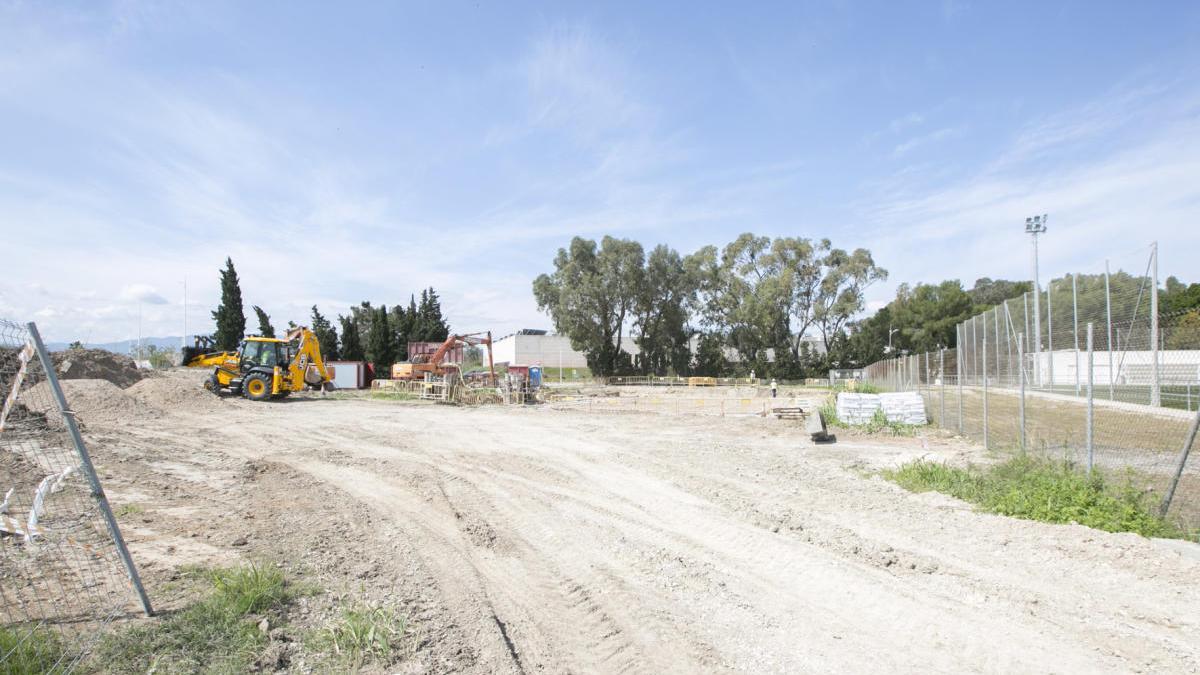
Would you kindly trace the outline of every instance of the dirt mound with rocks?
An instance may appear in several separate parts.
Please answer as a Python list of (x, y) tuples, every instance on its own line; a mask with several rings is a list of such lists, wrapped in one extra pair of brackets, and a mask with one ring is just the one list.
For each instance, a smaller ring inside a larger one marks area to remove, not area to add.
[(66, 380), (88, 379), (105, 380), (121, 388), (129, 387), (145, 377), (144, 372), (139, 370), (130, 357), (99, 349), (70, 349), (53, 353), (52, 358), (61, 379)]
[[(102, 379), (73, 379), (60, 382), (69, 407), (76, 413), (76, 418), (85, 424), (109, 425), (120, 424), (134, 418), (156, 417), (160, 413), (154, 407), (134, 398), (110, 381)], [(55, 417), (57, 412), (48, 383), (42, 382), (29, 389), (28, 395), (22, 395), (29, 407), (36, 412)]]
[(140, 402), (164, 409), (210, 410), (220, 405), (220, 401), (217, 396), (203, 388), (203, 381), (210, 374), (207, 369), (168, 371), (160, 377), (147, 378), (128, 388), (125, 393)]

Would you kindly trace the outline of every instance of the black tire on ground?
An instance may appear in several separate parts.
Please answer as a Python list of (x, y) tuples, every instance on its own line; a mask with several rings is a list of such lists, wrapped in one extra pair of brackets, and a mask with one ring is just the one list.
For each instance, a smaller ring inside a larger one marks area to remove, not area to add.
[(214, 373), (204, 384), (204, 388), (220, 398), (221, 388), (217, 377)]
[(265, 401), (272, 397), (271, 389), (272, 390), (271, 378), (263, 373), (255, 372), (249, 374), (243, 379), (242, 390), (245, 397), (253, 401)]

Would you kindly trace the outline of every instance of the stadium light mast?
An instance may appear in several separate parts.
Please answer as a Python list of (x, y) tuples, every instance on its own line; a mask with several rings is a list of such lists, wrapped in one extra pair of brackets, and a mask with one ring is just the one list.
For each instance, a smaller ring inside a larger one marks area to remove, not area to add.
[(1041, 343), (1040, 320), (1040, 285), (1038, 261), (1038, 235), (1046, 232), (1047, 228), (1048, 214), (1026, 218), (1025, 223), (1025, 232), (1031, 235), (1032, 243), (1033, 266), (1034, 328), (1035, 339), (1033, 341), (1035, 383), (1040, 386), (1042, 382), (1040, 356)]

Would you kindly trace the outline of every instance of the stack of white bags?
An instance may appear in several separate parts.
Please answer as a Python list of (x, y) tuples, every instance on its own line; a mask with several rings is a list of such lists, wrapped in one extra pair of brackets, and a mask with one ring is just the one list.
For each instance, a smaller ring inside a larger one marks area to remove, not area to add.
[(846, 424), (864, 424), (870, 422), (877, 410), (882, 409), (886, 418), (889, 422), (913, 425), (921, 425), (928, 424), (923, 401), (917, 392), (903, 392), (878, 394), (860, 394), (844, 392), (838, 394), (836, 408), (838, 418)]
[(837, 395), (836, 412), (840, 421), (849, 424), (864, 424), (870, 422), (876, 410), (880, 409), (880, 396), (875, 394), (860, 394), (843, 392)]

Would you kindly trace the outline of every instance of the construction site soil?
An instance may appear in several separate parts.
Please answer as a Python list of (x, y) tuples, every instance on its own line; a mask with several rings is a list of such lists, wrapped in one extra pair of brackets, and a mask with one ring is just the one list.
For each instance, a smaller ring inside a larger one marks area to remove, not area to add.
[(146, 371), (139, 370), (131, 358), (105, 350), (76, 348), (52, 353), (51, 357), (54, 362), (56, 370), (62, 380), (86, 379), (104, 379), (119, 387), (129, 387), (146, 376)]
[(531, 673), (536, 672), (1196, 672), (1200, 667), (1200, 546), (987, 515), (939, 493), (911, 494), (877, 476), (879, 469), (922, 456), (959, 462), (980, 456), (979, 449), (957, 439), (846, 437), (833, 445), (814, 446), (798, 421), (647, 414), (604, 415), (534, 406), (461, 407), (317, 395), (267, 403), (216, 397), (199, 388), (204, 371), (174, 371), (122, 389), (85, 380), (67, 383), (103, 480), (155, 602), (168, 611), (187, 601), (173, 586), (182, 566), (268, 559), (327, 592), (296, 601), (288, 628), (275, 628), (260, 667), (305, 672), (319, 667), (300, 637), (351, 601), (391, 605), (410, 620), (406, 648), (393, 664), (371, 666), (381, 672)]

